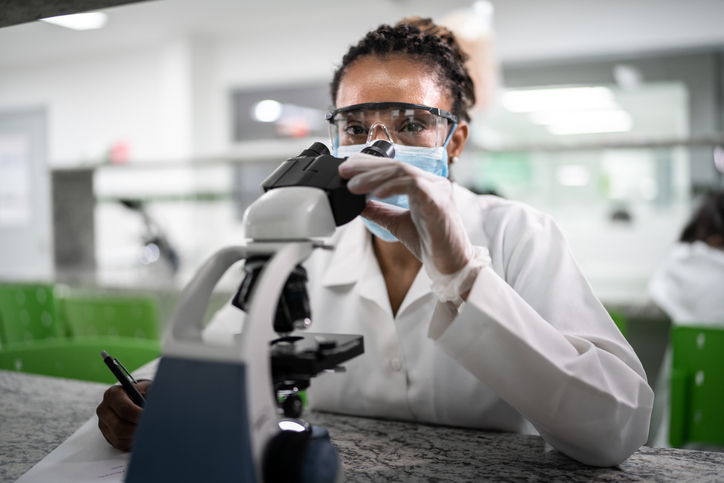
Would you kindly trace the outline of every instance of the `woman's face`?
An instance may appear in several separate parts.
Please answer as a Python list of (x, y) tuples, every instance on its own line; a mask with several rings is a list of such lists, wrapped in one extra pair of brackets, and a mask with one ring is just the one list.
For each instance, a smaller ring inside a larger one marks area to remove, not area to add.
[[(448, 111), (452, 111), (452, 100), (447, 90), (440, 86), (436, 75), (429, 70), (424, 64), (402, 56), (390, 56), (383, 58), (368, 56), (357, 60), (348, 69), (340, 83), (336, 100), (336, 107), (339, 108), (357, 104), (375, 102), (401, 102), (435, 107)], [(467, 123), (461, 121), (448, 145), (448, 155), (451, 160), (453, 156), (459, 157), (462, 152), (468, 133)]]

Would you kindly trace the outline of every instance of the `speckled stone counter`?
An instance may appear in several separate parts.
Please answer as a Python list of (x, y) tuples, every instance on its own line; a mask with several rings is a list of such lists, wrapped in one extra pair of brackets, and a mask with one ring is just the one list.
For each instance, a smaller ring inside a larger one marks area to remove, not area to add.
[(108, 385), (4, 371), (0, 369), (0, 482), (11, 482), (16, 480), (66, 439), (87, 420), (92, 416)]
[[(724, 482), (724, 453), (666, 449), (643, 447), (619, 467), (602, 469), (582, 465), (546, 445), (540, 437), (395, 422), (312, 412), (304, 415), (310, 422), (327, 428), (341, 455), (347, 482), (405, 482), (554, 481), (573, 482), (582, 481), (662, 482), (677, 481)], [(67, 438), (92, 415), (105, 389), (106, 385), (0, 371), (0, 482), (13, 482)]]

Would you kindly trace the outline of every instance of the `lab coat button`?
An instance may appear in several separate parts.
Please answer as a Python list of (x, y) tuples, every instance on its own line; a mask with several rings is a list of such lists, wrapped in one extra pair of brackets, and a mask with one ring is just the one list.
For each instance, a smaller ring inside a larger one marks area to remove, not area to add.
[(395, 357), (390, 361), (390, 365), (393, 370), (396, 371), (400, 371), (402, 368), (402, 362), (399, 358)]

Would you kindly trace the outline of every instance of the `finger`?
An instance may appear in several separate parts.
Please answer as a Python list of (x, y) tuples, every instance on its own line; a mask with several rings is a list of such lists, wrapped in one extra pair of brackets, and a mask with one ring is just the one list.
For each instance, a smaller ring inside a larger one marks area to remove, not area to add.
[(437, 200), (440, 194), (436, 190), (437, 180), (432, 180), (422, 177), (416, 177), (404, 176), (386, 180), (378, 185), (371, 193), (372, 196), (381, 199), (388, 198), (395, 195), (408, 195), (410, 209), (416, 210), (427, 216), (436, 214), (439, 210)]
[(362, 194), (370, 192), (386, 181), (405, 176), (409, 176), (400, 164), (379, 167), (375, 169), (362, 172), (357, 174), (348, 181), (347, 188), (353, 193), (358, 194)]
[(396, 164), (404, 164), (399, 161), (389, 158), (378, 157), (360, 153), (352, 155), (343, 162), (340, 165), (338, 169), (341, 176), (348, 179), (357, 174), (368, 170)]
[(101, 403), (96, 410), (98, 417), (98, 426), (105, 439), (113, 446), (122, 450), (127, 450), (131, 447), (135, 434), (137, 426), (136, 424), (120, 420), (116, 414), (110, 409), (106, 403)]
[(378, 222), (369, 218), (369, 216), (379, 217), (384, 216), (392, 217), (409, 213), (409, 210), (397, 206), (382, 202), (373, 200), (370, 200), (360, 215), (375, 222)]
[(107, 404), (108, 408), (116, 414), (120, 419), (128, 422), (137, 424), (140, 420), (143, 410), (132, 401), (130, 397), (121, 386), (113, 386), (104, 393), (103, 402)]
[(112, 436), (106, 425), (99, 417), (99, 421), (98, 426), (101, 433), (108, 443), (115, 447), (116, 447), (113, 440), (112, 441), (111, 436)]
[[(120, 431), (112, 425), (107, 424), (106, 421), (99, 419), (99, 428), (106, 441), (114, 447), (120, 450), (127, 451), (131, 449), (135, 435), (135, 424), (132, 428), (128, 428)], [(128, 426), (132, 426), (129, 423)]]
[(421, 258), (419, 237), (415, 226), (412, 220), (410, 211), (384, 203), (373, 201), (369, 202), (361, 214), (365, 218), (381, 226), (386, 229), (391, 233), (411, 251), (416, 257)]
[(148, 397), (148, 392), (151, 386), (152, 382), (151, 380), (139, 380), (136, 386), (139, 391), (144, 398)]
[(404, 176), (387, 179), (379, 183), (370, 193), (375, 197), (381, 199), (396, 195), (410, 195), (414, 191), (418, 190), (418, 179), (408, 176)]

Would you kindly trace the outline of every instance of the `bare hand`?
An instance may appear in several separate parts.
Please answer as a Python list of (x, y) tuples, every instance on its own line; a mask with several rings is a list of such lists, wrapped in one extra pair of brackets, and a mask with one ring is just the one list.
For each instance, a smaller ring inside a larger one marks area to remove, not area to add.
[[(113, 385), (104, 394), (103, 400), (96, 409), (99, 421), (99, 428), (106, 440), (113, 446), (120, 450), (127, 451), (131, 449), (143, 409), (135, 404), (121, 386)], [(141, 394), (145, 397), (153, 381), (140, 381), (136, 386)]]

